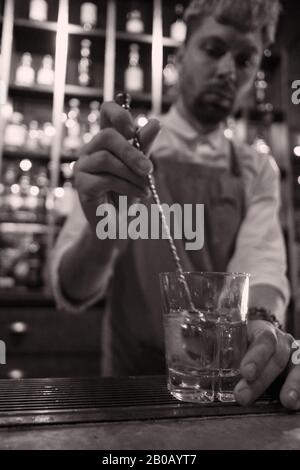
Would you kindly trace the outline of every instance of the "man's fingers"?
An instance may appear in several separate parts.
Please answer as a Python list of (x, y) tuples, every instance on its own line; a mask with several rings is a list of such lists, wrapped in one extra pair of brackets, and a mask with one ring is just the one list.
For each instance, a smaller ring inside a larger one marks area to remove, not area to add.
[(104, 102), (101, 108), (100, 123), (101, 129), (112, 128), (116, 130), (127, 139), (133, 138), (135, 130), (133, 119), (130, 113), (115, 102)]
[[(135, 148), (123, 137), (115, 130), (110, 128), (103, 131), (97, 135), (91, 143), (93, 147), (90, 147), (90, 154), (95, 153), (99, 151), (106, 151), (112, 155), (112, 158), (117, 158), (120, 160), (129, 168), (134, 172), (142, 176), (145, 176), (153, 170), (153, 166), (149, 159), (141, 152)], [(90, 158), (89, 153), (84, 156), (80, 159)]]
[[(257, 399), (274, 381), (285, 369), (289, 361), (291, 350), (291, 346), (292, 338), (288, 335), (278, 330), (273, 329), (275, 338), (270, 334), (270, 330), (266, 330), (264, 333), (259, 335), (254, 342), (253, 346), (244, 360), (241, 369), (243, 378), (237, 386), (235, 390), (235, 395), (238, 402), (243, 405), (249, 404)], [(255, 378), (247, 379), (249, 363), (249, 357), (251, 362), (256, 364), (256, 369)], [(266, 346), (262, 347), (263, 343)], [(252, 354), (254, 350), (255, 355)], [(273, 350), (272, 356), (270, 355)]]
[(147, 180), (145, 176), (143, 177), (136, 174), (121, 161), (106, 151), (100, 151), (79, 160), (77, 164), (77, 170), (86, 173), (97, 175), (109, 174), (120, 178), (126, 180), (139, 187), (143, 190), (145, 190), (147, 186)]
[(135, 129), (132, 117), (129, 112), (118, 105), (114, 102), (106, 102), (101, 106), (100, 121), (100, 126), (102, 130), (99, 134), (98, 134), (88, 143), (83, 146), (80, 150), (80, 155), (88, 155), (100, 149), (102, 134), (103, 130), (110, 128), (115, 129), (122, 136), (127, 140), (134, 138)]
[(238, 403), (242, 405), (247, 405), (253, 402), (263, 394), (266, 390), (282, 372), (282, 368), (277, 362), (273, 356), (266, 366), (261, 372), (259, 376), (255, 381), (250, 383), (244, 378), (239, 382), (235, 389), (235, 396)]
[(293, 410), (300, 410), (300, 365), (293, 367), (289, 373), (285, 383), (281, 390), (280, 397), (281, 403), (287, 408)]
[(262, 372), (274, 354), (276, 350), (277, 344), (277, 338), (276, 333), (274, 329), (264, 330), (266, 331), (257, 332), (258, 336), (254, 340), (245, 356), (242, 361), (240, 367), (241, 375), (248, 381), (254, 381)]
[(116, 177), (105, 175), (101, 176), (84, 173), (82, 173), (81, 176), (75, 184), (76, 188), (79, 191), (81, 202), (91, 204), (94, 206), (103, 202), (103, 195), (110, 191), (136, 198), (148, 197), (148, 192), (123, 179)]
[(145, 126), (138, 131), (138, 136), (141, 146), (142, 151), (147, 155), (155, 139), (159, 133), (161, 129), (160, 122), (156, 119), (150, 119), (146, 126)]

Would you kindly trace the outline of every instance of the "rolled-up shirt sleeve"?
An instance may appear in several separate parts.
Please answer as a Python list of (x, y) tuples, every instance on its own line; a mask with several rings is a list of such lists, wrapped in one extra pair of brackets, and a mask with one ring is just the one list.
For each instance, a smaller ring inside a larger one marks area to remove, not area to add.
[(248, 194), (247, 209), (245, 218), (241, 226), (237, 240), (235, 252), (228, 266), (228, 270), (232, 272), (247, 272), (251, 274), (251, 280), (250, 282), (252, 286), (265, 285), (275, 288), (280, 294), (283, 300), (283, 308), (286, 309), (289, 301), (290, 294), (289, 285), (286, 274), (287, 268), (286, 250), (279, 217), (279, 213), (281, 201), (280, 192), (280, 179), (279, 170), (275, 161), (272, 157), (265, 156), (261, 156), (258, 170), (253, 182), (251, 189)]
[(65, 223), (59, 235), (55, 245), (52, 251), (50, 271), (53, 294), (58, 308), (75, 313), (79, 313), (87, 309), (99, 301), (105, 296), (110, 279), (113, 273), (114, 265), (118, 254), (117, 249), (113, 252), (111, 258), (99, 280), (99, 288), (94, 295), (82, 302), (74, 302), (66, 296), (63, 290), (59, 272), (60, 265), (63, 257), (68, 250), (81, 239), (89, 228), (88, 223), (82, 210), (77, 192), (74, 191), (74, 198), (72, 211)]

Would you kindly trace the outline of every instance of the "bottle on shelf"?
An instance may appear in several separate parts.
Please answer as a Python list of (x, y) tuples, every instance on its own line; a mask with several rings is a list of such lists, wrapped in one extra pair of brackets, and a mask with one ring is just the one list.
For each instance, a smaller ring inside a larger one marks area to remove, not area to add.
[(45, 122), (41, 131), (40, 132), (40, 144), (43, 149), (44, 150), (49, 151), (49, 150), (53, 143), (53, 141), (55, 134), (55, 129), (52, 123), (50, 122)]
[(100, 102), (96, 101), (92, 101), (90, 104), (90, 111), (88, 115), (88, 128), (87, 132), (83, 135), (83, 139), (84, 143), (87, 143), (91, 141), (95, 135), (97, 135), (100, 131)]
[(38, 70), (37, 75), (37, 83), (40, 85), (49, 86), (53, 86), (54, 82), (54, 74), (53, 65), (54, 65), (52, 56), (50, 55), (45, 55), (43, 58), (41, 68)]
[(139, 63), (140, 60), (139, 47), (137, 44), (131, 44), (130, 46), (129, 59), (129, 63), (127, 68), (125, 71), (125, 87), (126, 91), (131, 92), (139, 92), (143, 91), (144, 83), (143, 71)]
[(36, 185), (39, 190), (38, 192), (37, 213), (37, 221), (40, 223), (46, 223), (47, 211), (47, 200), (49, 193), (49, 179), (45, 168), (40, 168), (36, 176)]
[(255, 136), (252, 146), (258, 153), (263, 154), (270, 154), (271, 150), (269, 144), (269, 132), (272, 121), (273, 109), (273, 105), (267, 102), (267, 98), (268, 84), (266, 80), (266, 76), (264, 71), (260, 70), (257, 74), (257, 77), (255, 83), (255, 89), (256, 111), (258, 115), (258, 122), (256, 123)]
[(37, 289), (43, 287), (44, 283), (43, 276), (44, 254), (44, 247), (43, 240), (36, 234), (27, 234), (22, 235), (22, 240), (15, 240), (15, 244), (17, 249), (17, 256), (12, 267), (14, 281), (14, 285), (31, 289)]
[(64, 140), (64, 151), (68, 154), (73, 154), (71, 153), (76, 152), (82, 143), (81, 134), (81, 126), (79, 121), (80, 111), (80, 100), (74, 98), (69, 101), (69, 111), (67, 115), (67, 119), (65, 124), (66, 128), (66, 136)]
[(186, 25), (183, 19), (184, 9), (183, 5), (181, 4), (176, 4), (175, 9), (176, 20), (171, 24), (170, 31), (170, 37), (175, 40), (179, 42), (184, 42), (184, 41), (186, 37)]
[(255, 91), (256, 107), (259, 112), (263, 114), (264, 113), (272, 113), (273, 111), (273, 106), (271, 103), (267, 102), (267, 98), (268, 84), (266, 80), (266, 75), (264, 71), (263, 70), (259, 70), (255, 81)]
[(144, 32), (144, 23), (142, 19), (142, 16), (141, 12), (137, 9), (135, 9), (127, 13), (126, 30), (127, 32), (135, 34), (140, 34)]
[(36, 186), (32, 184), (32, 163), (29, 159), (25, 159), (20, 162), (21, 175), (19, 181), (20, 189), (20, 193), (22, 200), (22, 204), (18, 211), (17, 210), (15, 216), (17, 220), (23, 222), (37, 222), (37, 216), (38, 196), (39, 190)]
[(7, 125), (5, 129), (4, 138), (4, 146), (11, 148), (21, 148), (25, 146), (27, 135), (27, 129), (23, 122), (24, 117), (22, 113), (17, 112), (13, 112)]
[(26, 286), (30, 289), (37, 289), (42, 288), (44, 284), (43, 273), (44, 258), (43, 247), (40, 241), (37, 236), (33, 236), (31, 241), (29, 244), (27, 253), (28, 267), (28, 271), (26, 279)]
[(30, 1), (29, 12), (29, 18), (34, 21), (38, 21), (42, 22), (47, 21), (48, 17), (48, 5), (46, 0), (32, 0)]
[(40, 142), (40, 136), (39, 125), (37, 121), (36, 120), (32, 120), (29, 124), (27, 137), (26, 146), (26, 150), (33, 152), (37, 152), (39, 150)]
[(61, 217), (66, 218), (71, 212), (73, 208), (74, 198), (74, 192), (72, 180), (73, 176), (73, 164), (66, 163), (61, 165), (61, 169), (63, 174), (64, 180), (62, 196), (60, 204), (59, 212)]
[(176, 66), (176, 62), (175, 55), (171, 54), (169, 54), (167, 59), (167, 63), (163, 70), (163, 79), (164, 85), (167, 90), (168, 94), (172, 92), (176, 86), (178, 82), (178, 71)]
[(35, 72), (32, 66), (32, 55), (27, 52), (22, 55), (21, 59), (20, 64), (17, 68), (16, 73), (16, 79), (15, 81), (17, 85), (26, 86), (31, 86), (34, 84), (35, 78)]
[(90, 69), (91, 65), (91, 61), (90, 57), (91, 53), (91, 42), (89, 39), (85, 39), (81, 41), (81, 58), (78, 65), (78, 80), (80, 85), (83, 86), (89, 86), (91, 83)]
[(3, 176), (3, 184), (1, 202), (1, 207), (0, 220), (7, 222), (11, 220), (13, 216), (15, 209), (21, 208), (22, 201), (20, 195), (20, 189), (18, 183), (18, 173), (16, 165), (11, 164), (5, 169)]
[(91, 30), (97, 26), (98, 9), (97, 5), (91, 2), (86, 2), (81, 5), (80, 12), (80, 22), (83, 27), (86, 31), (90, 31)]

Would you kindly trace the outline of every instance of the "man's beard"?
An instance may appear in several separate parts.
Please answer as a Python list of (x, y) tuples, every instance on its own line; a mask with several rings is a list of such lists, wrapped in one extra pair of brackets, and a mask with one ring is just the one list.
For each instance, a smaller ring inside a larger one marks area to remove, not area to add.
[(231, 114), (234, 107), (234, 103), (228, 101), (228, 105), (223, 103), (217, 101), (219, 100), (208, 100), (201, 96), (197, 99), (192, 102), (189, 107), (191, 112), (198, 121), (202, 124), (207, 125), (217, 125), (222, 122), (226, 120)]

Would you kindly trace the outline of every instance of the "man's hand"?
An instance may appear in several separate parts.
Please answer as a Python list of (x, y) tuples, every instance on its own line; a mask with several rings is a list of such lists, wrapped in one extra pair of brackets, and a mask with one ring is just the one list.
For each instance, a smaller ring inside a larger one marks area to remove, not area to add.
[(291, 365), (290, 360), (291, 356), (294, 351), (292, 348), (294, 341), (291, 335), (285, 333), (277, 329), (271, 324), (267, 322), (258, 320), (248, 322), (248, 332), (250, 343), (250, 347), (241, 364), (241, 372), (242, 378), (235, 389), (235, 396), (238, 403), (242, 405), (247, 405), (255, 401), (259, 396), (263, 394), (266, 390), (283, 371), (289, 367), (289, 372), (280, 394), (280, 399), (284, 407), (294, 410), (300, 410), (300, 365)]
[(96, 209), (108, 193), (122, 194), (134, 198), (138, 198), (150, 196), (147, 184), (147, 176), (152, 170), (152, 163), (145, 155), (160, 130), (159, 121), (152, 119), (139, 133), (139, 137), (142, 153), (132, 146), (128, 141), (134, 137), (135, 131), (133, 120), (129, 112), (113, 102), (102, 104), (101, 113), (101, 131), (92, 141), (82, 148), (79, 159), (75, 166), (75, 184), (83, 210), (93, 230), (96, 225)]

